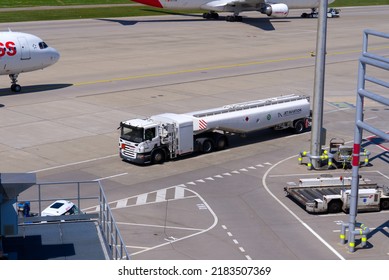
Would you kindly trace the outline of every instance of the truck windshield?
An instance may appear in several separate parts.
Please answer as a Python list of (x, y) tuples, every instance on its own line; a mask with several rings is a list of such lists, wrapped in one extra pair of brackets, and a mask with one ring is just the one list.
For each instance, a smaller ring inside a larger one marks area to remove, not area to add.
[(137, 143), (139, 143), (143, 142), (144, 129), (140, 127), (135, 127), (123, 124), (121, 124), (121, 137), (125, 140)]

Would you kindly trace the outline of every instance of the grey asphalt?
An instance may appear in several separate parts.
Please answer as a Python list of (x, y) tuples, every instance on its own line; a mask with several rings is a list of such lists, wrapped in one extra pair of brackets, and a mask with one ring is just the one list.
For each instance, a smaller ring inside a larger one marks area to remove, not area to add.
[[(126, 243), (134, 259), (320, 259), (388, 259), (387, 212), (359, 214), (358, 218), (373, 229), (368, 248), (360, 248), (353, 254), (348, 253), (347, 247), (339, 243), (339, 221), (347, 221), (347, 214), (317, 216), (309, 214), (283, 194), (285, 184), (303, 177), (318, 176), (329, 171), (308, 171), (306, 166), (297, 165), (297, 154), (310, 147), (310, 133), (294, 135), (287, 131), (261, 131), (244, 138), (232, 137), (230, 148), (222, 152), (190, 157), (156, 166), (141, 167), (121, 161), (118, 155), (118, 125), (121, 120), (167, 112), (184, 113), (239, 102), (293, 93), (312, 95), (315, 58), (310, 55), (315, 49), (317, 20), (299, 18), (301, 11), (294, 11), (286, 19), (268, 19), (257, 13), (244, 13), (243, 23), (230, 23), (223, 21), (206, 21), (197, 15), (100, 19), (4, 24), (0, 27), (36, 34), (61, 52), (61, 60), (55, 65), (42, 71), (21, 74), (19, 80), (24, 92), (15, 95), (9, 91), (7, 77), (3, 77), (0, 92), (0, 171), (5, 172), (36, 172), (40, 181), (92, 180), (101, 179)], [(358, 59), (362, 43), (362, 31), (366, 28), (386, 31), (388, 7), (343, 8), (341, 18), (328, 20), (328, 33), (324, 117), (328, 141), (333, 137), (340, 137), (352, 143)], [(372, 166), (364, 170), (364, 175), (380, 183), (387, 183), (387, 151), (370, 143), (368, 147), (372, 152)], [(388, 109), (368, 101), (365, 107), (365, 119), (387, 132)], [(46, 198), (70, 196), (71, 189), (45, 189)], [(371, 42), (378, 53), (388, 56), (387, 42)], [(20, 199), (32, 197), (37, 193), (32, 189), (22, 194)], [(349, 175), (351, 170), (334, 170), (332, 175)], [(165, 199), (157, 202), (157, 194), (168, 188)], [(90, 212), (97, 206), (88, 201), (83, 207)], [(182, 188), (187, 190), (181, 199), (174, 199), (182, 193)]]

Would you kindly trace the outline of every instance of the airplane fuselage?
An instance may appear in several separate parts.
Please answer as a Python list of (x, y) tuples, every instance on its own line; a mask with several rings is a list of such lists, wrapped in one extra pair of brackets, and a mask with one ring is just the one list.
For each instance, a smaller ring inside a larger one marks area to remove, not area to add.
[(59, 58), (59, 53), (54, 48), (48, 47), (46, 43), (39, 38), (33, 35), (19, 32), (0, 32), (0, 75), (10, 75), (33, 71), (45, 68), (57, 62)]
[(11, 90), (15, 92), (21, 91), (21, 86), (17, 82), (18, 76), (20, 73), (29, 72), (42, 69), (52, 65), (58, 61), (60, 56), (59, 52), (53, 48), (48, 46), (42, 39), (34, 35), (25, 33), (8, 31), (10, 32), (0, 32), (0, 75), (8, 75), (11, 80)]
[[(207, 4), (213, 0), (135, 0), (136, 2), (151, 6), (162, 8), (171, 9), (201, 9), (210, 10), (207, 5)], [(254, 6), (258, 5), (258, 7), (262, 4), (266, 3), (271, 4), (283, 4), (287, 5), (289, 9), (295, 9), (316, 8), (320, 5), (320, 0), (275, 0), (269, 1), (247, 0), (236, 1), (236, 3), (241, 3), (242, 10), (251, 11), (255, 10)], [(221, 6), (215, 7), (214, 5), (212, 10), (223, 11), (234, 11), (232, 7), (219, 5)], [(334, 2), (334, 0), (327, 1), (330, 3)]]

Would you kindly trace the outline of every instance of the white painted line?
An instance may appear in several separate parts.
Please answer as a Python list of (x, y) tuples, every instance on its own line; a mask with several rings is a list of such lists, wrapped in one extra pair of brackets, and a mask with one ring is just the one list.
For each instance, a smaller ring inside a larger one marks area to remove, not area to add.
[(198, 204), (195, 206), (197, 206), (199, 210), (207, 210), (207, 209), (206, 205), (202, 204)]
[(141, 205), (146, 203), (148, 194), (146, 193), (147, 194), (142, 194), (137, 197), (136, 205)]
[(127, 172), (125, 173), (123, 173), (109, 176), (100, 178), (98, 179), (92, 180), (95, 181), (100, 181), (110, 179), (117, 177), (123, 176), (128, 174)]
[(160, 244), (156, 246), (139, 251), (132, 254), (131, 255), (131, 256), (139, 254), (168, 245), (169, 245), (174, 242), (177, 242), (183, 240), (188, 239), (195, 236), (202, 234), (214, 228), (218, 223), (218, 218), (214, 211), (211, 209), (207, 203), (199, 194), (192, 190), (188, 190), (197, 196), (207, 208), (209, 212), (210, 212), (214, 219), (213, 223), (209, 228), (202, 230), (190, 235), (182, 237), (177, 239), (172, 242), (168, 242)]
[(223, 173), (223, 175), (228, 176), (233, 176), (229, 173)]
[(233, 236), (231, 232), (227, 232), (227, 234), (230, 238), (231, 237)]
[(196, 182), (205, 183), (205, 181), (201, 179), (197, 180), (196, 181)]
[(252, 260), (252, 259), (249, 255), (245, 255), (246, 259), (248, 260)]
[(36, 173), (60, 168), (72, 166), (80, 164), (87, 163), (100, 160), (115, 157), (119, 155), (117, 154), (113, 154), (115, 155), (111, 155), (97, 158), (81, 161), (67, 164), (50, 167), (33, 171), (28, 172), (30, 173)]
[(211, 181), (214, 181), (214, 178), (210, 177), (208, 177), (204, 179)]
[(233, 239), (234, 244), (238, 245), (240, 243), (235, 239)]
[(228, 228), (224, 225), (222, 225), (222, 228), (225, 230)]
[(167, 226), (163, 225), (145, 224), (130, 223), (124, 222), (115, 222), (118, 224), (132, 226), (149, 227), (161, 228), (176, 229), (182, 230), (195, 231), (203, 231), (204, 229), (193, 228), (181, 227)]
[(260, 167), (265, 167), (261, 164), (258, 164), (255, 166)]
[(376, 172), (378, 173), (384, 177), (389, 180), (389, 176), (386, 175), (379, 171)]
[(330, 250), (341, 260), (345, 260), (345, 258), (338, 252), (310, 227), (303, 221), (291, 210), (271, 192), (267, 185), (266, 180), (266, 179), (273, 168), (277, 167), (280, 164), (286, 161), (298, 156), (299, 155), (295, 155), (284, 159), (271, 166), (265, 173), (262, 179), (262, 182), (263, 186), (268, 193), (288, 212), (299, 222), (308, 230), (321, 242)]
[(184, 198), (185, 190), (184, 188), (180, 187), (176, 187), (175, 190), (175, 197), (173, 198), (178, 199)]
[(146, 249), (150, 247), (146, 247), (134, 246), (127, 245), (124, 247), (134, 249)]
[(213, 177), (218, 178), (223, 178), (223, 176), (221, 175), (216, 175)]
[(121, 199), (123, 200), (119, 200), (116, 205), (116, 208), (122, 208), (126, 206), (128, 201), (128, 199)]
[(294, 134), (286, 136), (285, 138), (292, 138), (297, 137), (301, 135), (303, 135), (307, 133), (311, 133), (310, 132), (306, 132), (304, 133)]
[(161, 202), (166, 201), (166, 193), (167, 189), (161, 189), (157, 191), (156, 200), (156, 202)]
[[(312, 173), (296, 173), (292, 174), (285, 174), (273, 175), (269, 175), (269, 178), (286, 177), (304, 176), (308, 176), (312, 177)], [(386, 175), (377, 170), (361, 170), (363, 171), (359, 171), (359, 173), (377, 173), (389, 180), (389, 176)], [(337, 174), (342, 175), (346, 172), (342, 171), (339, 171), (339, 172), (331, 170), (331, 174)], [(324, 174), (328, 174), (328, 172), (317, 172), (319, 173), (315, 173), (315, 175), (319, 176)]]
[(244, 253), (245, 251), (243, 247), (239, 247), (239, 250)]

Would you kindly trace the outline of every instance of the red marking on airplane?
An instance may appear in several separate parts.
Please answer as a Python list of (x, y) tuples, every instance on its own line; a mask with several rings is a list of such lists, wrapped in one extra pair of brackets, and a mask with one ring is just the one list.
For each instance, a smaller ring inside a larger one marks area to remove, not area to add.
[(135, 0), (133, 1), (146, 5), (160, 8), (164, 8), (163, 7), (159, 0)]

